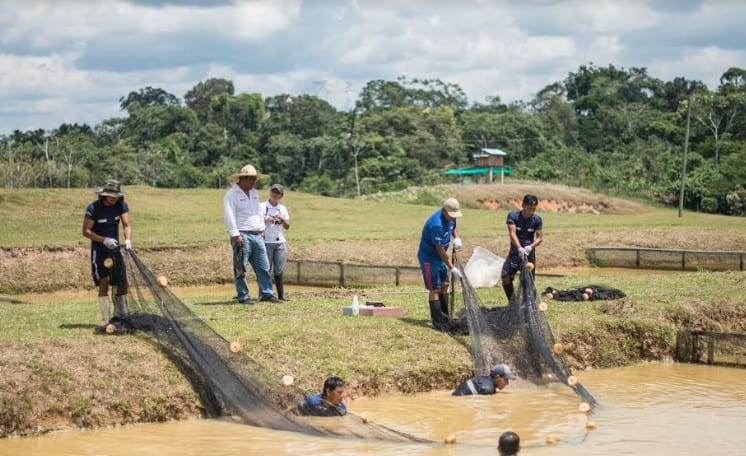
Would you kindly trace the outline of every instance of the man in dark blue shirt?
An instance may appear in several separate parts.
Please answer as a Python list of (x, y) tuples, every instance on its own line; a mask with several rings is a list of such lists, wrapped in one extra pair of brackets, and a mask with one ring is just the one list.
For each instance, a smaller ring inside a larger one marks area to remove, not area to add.
[(510, 239), (510, 248), (508, 256), (505, 260), (501, 273), (502, 285), (509, 303), (514, 293), (513, 281), (516, 273), (521, 267), (524, 261), (531, 262), (536, 268), (536, 258), (534, 249), (542, 243), (543, 235), (543, 223), (541, 217), (535, 213), (538, 203), (538, 197), (528, 194), (523, 197), (522, 209), (513, 211), (508, 214), (506, 221)]
[(321, 393), (307, 396), (304, 401), (298, 405), (297, 412), (302, 415), (309, 416), (344, 416), (347, 412), (346, 406), (343, 401), (345, 394), (345, 382), (339, 377), (333, 376), (326, 379)]
[(461, 279), (461, 272), (452, 262), (447, 253), (452, 237), (454, 242), (454, 249), (459, 249), (462, 245), (456, 225), (456, 219), (462, 216), (459, 203), (454, 197), (445, 200), (443, 207), (430, 216), (426, 221), (423, 228), (417, 256), (419, 261), (425, 285), (429, 293), (428, 298), (433, 327), (445, 333), (451, 329), (448, 307), (447, 292), (449, 284), (449, 272)]
[(488, 376), (476, 376), (471, 378), (460, 384), (458, 388), (451, 394), (455, 396), (470, 395), (490, 395), (495, 394), (497, 390), (502, 390), (508, 385), (510, 380), (514, 380), (517, 378), (512, 373), (511, 369), (506, 364), (497, 364), (491, 368)]
[(127, 298), (128, 286), (126, 269), (119, 243), (119, 224), (122, 224), (125, 240), (123, 246), (128, 250), (132, 248), (130, 219), (128, 206), (121, 191), (119, 182), (112, 180), (108, 180), (105, 185), (96, 192), (98, 199), (87, 206), (84, 219), (82, 231), (83, 236), (91, 240), (91, 264), (93, 281), (98, 288), (98, 301), (105, 326), (110, 321), (110, 301), (108, 295), (109, 284), (117, 288), (114, 305), (116, 317), (124, 317), (128, 312)]

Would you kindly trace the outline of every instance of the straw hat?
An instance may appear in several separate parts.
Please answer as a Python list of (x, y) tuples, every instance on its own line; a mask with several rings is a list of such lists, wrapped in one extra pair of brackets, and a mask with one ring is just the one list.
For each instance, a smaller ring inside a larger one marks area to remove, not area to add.
[(227, 178), (236, 180), (242, 177), (257, 177), (257, 179), (264, 179), (270, 177), (265, 174), (258, 174), (256, 168), (250, 164), (246, 164), (238, 173), (232, 174)]

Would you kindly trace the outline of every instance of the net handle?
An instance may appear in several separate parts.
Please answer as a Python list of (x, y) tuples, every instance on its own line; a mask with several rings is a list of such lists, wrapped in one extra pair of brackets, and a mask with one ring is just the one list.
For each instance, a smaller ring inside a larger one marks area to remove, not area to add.
[[(448, 309), (449, 313), (449, 319), (453, 320), (455, 305), (455, 300), (456, 288), (455, 290), (456, 282), (456, 278), (452, 271), (449, 278), (451, 279), (450, 286), (450, 293)], [(459, 267), (458, 266), (458, 259), (455, 247), (455, 245), (452, 249), (452, 265)]]

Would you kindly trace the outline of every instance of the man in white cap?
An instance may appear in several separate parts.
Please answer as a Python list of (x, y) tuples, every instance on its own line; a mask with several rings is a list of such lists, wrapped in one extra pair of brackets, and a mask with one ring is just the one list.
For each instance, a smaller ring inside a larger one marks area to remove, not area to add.
[(476, 376), (469, 379), (462, 383), (451, 395), (457, 396), (481, 394), (479, 395), (490, 395), (495, 394), (497, 390), (502, 390), (508, 385), (510, 380), (514, 380), (517, 378), (512, 373), (510, 367), (505, 364), (496, 364), (491, 368), (488, 376)]
[(463, 246), (456, 226), (456, 219), (462, 216), (459, 203), (455, 198), (449, 198), (444, 201), (443, 206), (426, 220), (423, 228), (417, 256), (419, 261), (425, 285), (428, 291), (428, 298), (432, 324), (435, 329), (445, 332), (452, 330), (449, 315), (447, 293), (449, 285), (449, 272), (458, 278), (462, 277), (460, 270), (453, 264), (447, 252), (452, 238), (453, 238), (454, 249), (459, 249)]
[(127, 274), (123, 255), (120, 249), (119, 238), (119, 224), (122, 224), (125, 240), (123, 246), (128, 250), (132, 248), (131, 238), (132, 234), (130, 222), (129, 208), (121, 191), (119, 182), (115, 180), (107, 180), (105, 185), (96, 191), (98, 199), (90, 203), (86, 209), (82, 229), (82, 235), (91, 240), (91, 260), (92, 276), (95, 284), (98, 288), (98, 303), (102, 314), (103, 324), (106, 325), (111, 319), (110, 311), (111, 303), (108, 295), (109, 285), (115, 288), (114, 308), (116, 317), (123, 318), (127, 316), (128, 310), (127, 296), (128, 290)]
[(230, 234), (233, 253), (234, 280), (237, 293), (237, 299), (239, 303), (252, 303), (246, 279), (246, 265), (250, 263), (257, 279), (260, 301), (277, 303), (281, 302), (274, 296), (270, 274), (269, 262), (263, 236), (265, 229), (264, 217), (260, 213), (258, 192), (254, 187), (257, 179), (269, 177), (258, 173), (253, 165), (248, 164), (228, 178), (237, 180), (224, 195), (224, 222)]

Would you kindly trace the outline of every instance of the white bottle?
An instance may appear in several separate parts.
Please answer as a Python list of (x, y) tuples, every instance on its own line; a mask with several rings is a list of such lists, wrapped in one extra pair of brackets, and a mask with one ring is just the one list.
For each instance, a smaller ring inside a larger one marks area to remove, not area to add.
[(359, 304), (358, 295), (354, 295), (353, 297), (351, 309), (352, 309), (352, 315), (356, 316), (359, 315)]

